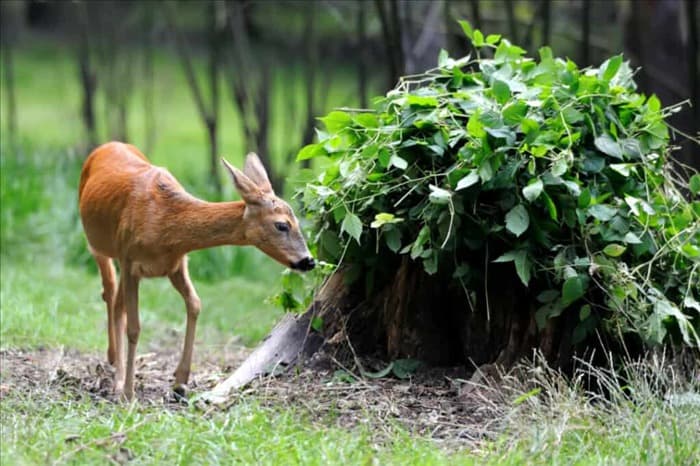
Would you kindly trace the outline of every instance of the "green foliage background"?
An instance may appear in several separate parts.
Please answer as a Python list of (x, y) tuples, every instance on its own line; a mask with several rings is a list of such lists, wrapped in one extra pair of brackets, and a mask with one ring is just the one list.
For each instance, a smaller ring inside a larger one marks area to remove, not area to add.
[(622, 56), (614, 56), (596, 68), (579, 69), (573, 61), (554, 57), (548, 47), (541, 48), (537, 60), (525, 56), (525, 50), (496, 35), (485, 36), (466, 22), (460, 22), (476, 54), (455, 61), (443, 50), (437, 68), (418, 76), (407, 76), (369, 111), (334, 111), (321, 119), (326, 129), (318, 132), (319, 142), (302, 148), (297, 159), (326, 158), (328, 165), (318, 179), (303, 190), (304, 205), (312, 220), (319, 255), (329, 262), (350, 264), (350, 280), (364, 276), (366, 292), (397, 263), (396, 257), (404, 255), (421, 262), (426, 274), (438, 274), (462, 286), (469, 304), (477, 297), (471, 290), (482, 289), (486, 270), (491, 262), (509, 262), (535, 302), (538, 326), (566, 311), (579, 314), (573, 343), (581, 342), (596, 329), (637, 333), (648, 344), (676, 341), (699, 348), (700, 298), (698, 271), (700, 260), (700, 175), (690, 177), (690, 202), (680, 192), (683, 183), (667, 159), (671, 150), (666, 117), (680, 107), (662, 108), (658, 98), (637, 93), (632, 70)]

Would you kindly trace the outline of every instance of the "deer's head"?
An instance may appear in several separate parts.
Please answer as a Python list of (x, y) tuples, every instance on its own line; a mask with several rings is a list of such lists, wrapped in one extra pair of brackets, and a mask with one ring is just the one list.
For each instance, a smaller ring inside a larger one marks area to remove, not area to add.
[(222, 158), (222, 162), (231, 175), (236, 189), (244, 201), (246, 206), (243, 218), (246, 243), (255, 246), (269, 256), (286, 266), (296, 270), (307, 271), (315, 268), (315, 262), (309, 251), (300, 229), (298, 221), (291, 207), (274, 193), (266, 171), (257, 155), (250, 152), (247, 156), (243, 171), (238, 170)]

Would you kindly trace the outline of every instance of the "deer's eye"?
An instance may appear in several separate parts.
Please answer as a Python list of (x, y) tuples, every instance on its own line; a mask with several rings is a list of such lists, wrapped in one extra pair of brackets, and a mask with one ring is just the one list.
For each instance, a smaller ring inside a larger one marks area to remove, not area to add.
[(278, 231), (283, 232), (288, 232), (290, 229), (290, 227), (288, 223), (282, 222), (275, 222), (275, 227)]

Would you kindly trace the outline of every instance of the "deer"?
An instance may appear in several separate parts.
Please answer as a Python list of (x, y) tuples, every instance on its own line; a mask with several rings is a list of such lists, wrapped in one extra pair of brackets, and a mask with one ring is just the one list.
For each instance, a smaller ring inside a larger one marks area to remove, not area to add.
[[(188, 193), (168, 170), (154, 165), (133, 145), (114, 141), (103, 144), (92, 151), (83, 164), (79, 185), (79, 212), (89, 251), (96, 261), (102, 281), (102, 298), (107, 306), (108, 362), (115, 368), (114, 391), (118, 399), (134, 400), (135, 357), (140, 333), (139, 309), (138, 304), (140, 279), (165, 276), (184, 299), (187, 316), (183, 350), (176, 369), (173, 390), (177, 395), (184, 396), (190, 375), (196, 325), (201, 309), (201, 301), (189, 276), (187, 254), (191, 251), (225, 245), (254, 246), (286, 267), (303, 272), (313, 269), (316, 262), (310, 253), (293, 210), (286, 202), (275, 195), (266, 171), (258, 156), (253, 153), (247, 154), (242, 172), (221, 158), (242, 201), (206, 202)], [(124, 361), (123, 339), (125, 333), (128, 341), (126, 365)], [(118, 284), (115, 261), (119, 270)]]

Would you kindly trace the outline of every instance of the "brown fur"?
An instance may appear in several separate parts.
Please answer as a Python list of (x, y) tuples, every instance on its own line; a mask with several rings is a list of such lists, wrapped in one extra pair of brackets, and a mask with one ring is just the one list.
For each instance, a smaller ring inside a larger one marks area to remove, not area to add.
[[(167, 170), (155, 166), (134, 146), (112, 141), (95, 149), (84, 162), (79, 188), (79, 211), (89, 246), (102, 275), (103, 295), (108, 311), (109, 361), (116, 366), (115, 390), (130, 400), (133, 396), (133, 363), (140, 330), (138, 311), (138, 285), (141, 278), (168, 276), (185, 301), (188, 315), (184, 350), (176, 372), (176, 385), (186, 385), (189, 376), (195, 327), (201, 304), (189, 277), (186, 254), (193, 250), (223, 245), (254, 245), (287, 267), (307, 257), (309, 253), (292, 210), (272, 192), (264, 167), (253, 153), (248, 155), (245, 172), (237, 170), (224, 161), (244, 201), (213, 203), (200, 200), (190, 195)], [(126, 369), (123, 362), (122, 338), (125, 328), (129, 341)], [(274, 228), (278, 222), (288, 223), (290, 232), (282, 234)], [(117, 288), (113, 258), (119, 262), (121, 275)]]

